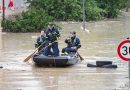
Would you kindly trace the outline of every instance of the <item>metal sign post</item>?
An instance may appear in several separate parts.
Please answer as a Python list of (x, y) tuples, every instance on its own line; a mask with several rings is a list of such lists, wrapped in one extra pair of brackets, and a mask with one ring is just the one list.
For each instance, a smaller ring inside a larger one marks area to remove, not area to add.
[[(128, 73), (129, 83), (128, 88), (130, 88), (130, 62), (128, 62)], [(129, 40), (129, 36), (127, 39)]]
[(83, 29), (85, 32), (85, 0), (83, 0)]
[(129, 71), (129, 82), (130, 80), (130, 61), (129, 64), (129, 69), (128, 67)]
[(2, 6), (3, 12), (3, 20), (5, 20), (5, 0), (3, 0), (3, 8)]
[[(4, 24), (5, 18), (5, 0), (3, 0), (3, 4), (2, 8), (3, 12), (2, 19), (3, 17), (3, 22)], [(2, 30), (3, 32), (4, 30), (4, 26), (3, 24)]]

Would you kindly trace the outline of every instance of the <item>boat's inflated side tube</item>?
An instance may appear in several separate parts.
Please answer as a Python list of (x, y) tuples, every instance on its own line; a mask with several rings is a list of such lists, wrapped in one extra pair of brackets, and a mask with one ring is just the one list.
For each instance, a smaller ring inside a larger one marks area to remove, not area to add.
[(33, 57), (33, 61), (36, 62), (34, 63), (38, 65), (49, 66), (61, 67), (64, 66), (62, 67), (66, 66), (70, 66), (75, 64), (80, 60), (79, 57), (74, 56), (76, 55), (64, 55), (55, 57), (51, 56), (45, 56), (42, 54), (38, 54), (40, 55), (36, 55)]

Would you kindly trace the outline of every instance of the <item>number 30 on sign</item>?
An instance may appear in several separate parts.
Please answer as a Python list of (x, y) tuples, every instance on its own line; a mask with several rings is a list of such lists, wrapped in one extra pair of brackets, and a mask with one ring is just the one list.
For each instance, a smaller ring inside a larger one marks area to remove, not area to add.
[(121, 42), (118, 46), (117, 51), (120, 58), (126, 61), (130, 61), (130, 40), (125, 40)]

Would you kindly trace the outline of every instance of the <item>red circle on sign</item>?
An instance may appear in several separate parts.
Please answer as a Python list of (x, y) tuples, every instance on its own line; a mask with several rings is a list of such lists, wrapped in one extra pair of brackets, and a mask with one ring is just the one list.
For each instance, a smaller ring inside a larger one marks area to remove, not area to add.
[(120, 58), (126, 61), (130, 61), (130, 58), (127, 58), (122, 55), (120, 51), (121, 48), (123, 44), (130, 43), (130, 40), (126, 40), (122, 42), (121, 42), (118, 47), (117, 51)]

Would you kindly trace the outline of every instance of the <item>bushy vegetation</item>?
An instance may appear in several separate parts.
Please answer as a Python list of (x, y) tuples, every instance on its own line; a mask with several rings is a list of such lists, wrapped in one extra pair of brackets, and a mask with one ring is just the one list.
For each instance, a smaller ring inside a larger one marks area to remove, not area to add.
[(113, 18), (118, 16), (120, 12), (120, 10), (126, 7), (127, 5), (127, 1), (129, 0), (96, 0), (97, 2), (98, 7), (104, 10), (105, 10), (106, 13), (104, 14), (105, 16), (103, 17), (109, 18)]
[(44, 12), (46, 11), (41, 8), (42, 9), (29, 8), (31, 9), (26, 12), (23, 12), (21, 16), (15, 18), (17, 19), (13, 21), (9, 20), (7, 20), (3, 21), (2, 26), (4, 26), (4, 30), (8, 32), (37, 32), (43, 29), (47, 26), (48, 22), (51, 22), (53, 19), (54, 18), (50, 16), (46, 13)]
[[(5, 31), (10, 32), (35, 32), (39, 31), (47, 26), (48, 22), (57, 21), (82, 21), (82, 4), (83, 6), (82, 0), (32, 0), (27, 12), (23, 12), (21, 16), (17, 17), (16, 20), (10, 21), (12, 20), (6, 20), (2, 23), (2, 27), (3, 25)], [(128, 0), (85, 0), (86, 20), (98, 20), (106, 18), (113, 18), (118, 16), (120, 12), (121, 9), (127, 7), (125, 6), (129, 6), (126, 4)]]

